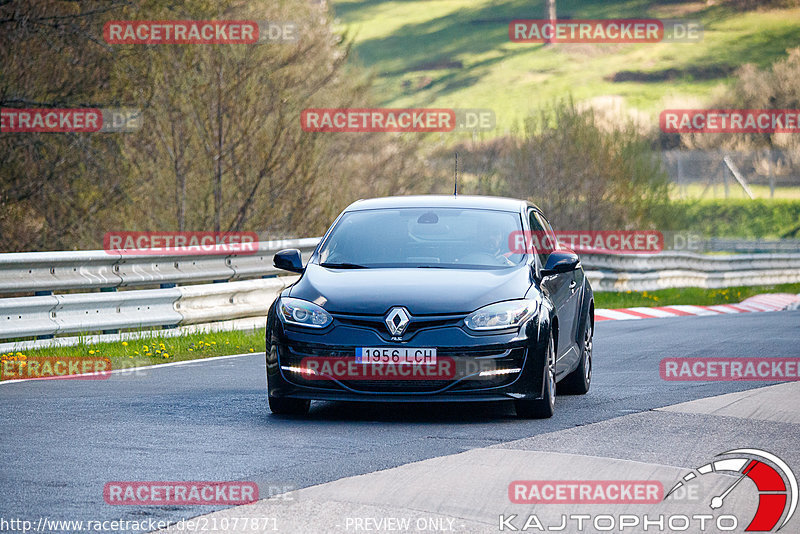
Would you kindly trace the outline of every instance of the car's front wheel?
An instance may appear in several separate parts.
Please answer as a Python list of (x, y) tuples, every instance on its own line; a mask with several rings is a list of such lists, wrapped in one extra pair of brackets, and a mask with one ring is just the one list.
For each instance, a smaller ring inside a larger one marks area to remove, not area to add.
[(281, 398), (269, 396), (269, 407), (272, 413), (276, 415), (290, 415), (299, 416), (306, 415), (310, 408), (311, 400), (285, 398)]
[(516, 400), (515, 405), (517, 416), (524, 418), (548, 418), (552, 417), (554, 413), (556, 390), (556, 362), (553, 337), (551, 333), (548, 343), (546, 358), (546, 365), (544, 373), (544, 385), (542, 398), (532, 400), (524, 399)]

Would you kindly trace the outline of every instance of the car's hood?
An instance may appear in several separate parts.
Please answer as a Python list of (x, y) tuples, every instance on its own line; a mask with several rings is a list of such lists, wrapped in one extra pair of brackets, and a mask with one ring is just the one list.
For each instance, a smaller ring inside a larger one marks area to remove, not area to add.
[(316, 302), (330, 312), (383, 315), (393, 306), (404, 306), (413, 315), (467, 313), (494, 302), (523, 297), (530, 286), (530, 269), (525, 265), (506, 269), (490, 270), (411, 268), (329, 269), (310, 262), (299, 282), (290, 289), (290, 296)]

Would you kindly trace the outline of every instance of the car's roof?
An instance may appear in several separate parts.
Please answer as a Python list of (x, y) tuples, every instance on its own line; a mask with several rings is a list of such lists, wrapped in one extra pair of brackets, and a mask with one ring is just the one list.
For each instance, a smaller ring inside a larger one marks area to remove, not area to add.
[(350, 205), (345, 211), (351, 211), (371, 209), (390, 208), (478, 208), (491, 209), (518, 213), (526, 206), (534, 206), (523, 200), (502, 197), (457, 195), (416, 195), (412, 196), (396, 196), (358, 200)]

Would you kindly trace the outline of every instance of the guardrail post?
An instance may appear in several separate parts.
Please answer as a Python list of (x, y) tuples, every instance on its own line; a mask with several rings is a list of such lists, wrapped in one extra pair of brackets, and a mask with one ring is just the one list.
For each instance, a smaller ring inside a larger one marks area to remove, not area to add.
[[(103, 288), (100, 288), (100, 292), (117, 292), (117, 288), (115, 287), (107, 287)], [(117, 329), (112, 329), (110, 330), (103, 330), (102, 333), (105, 334), (118, 334), (120, 331)]]
[[(115, 287), (107, 287), (103, 288), (99, 288), (101, 293), (110, 292), (117, 292), (117, 288)], [(120, 330), (116, 329), (110, 329), (108, 330), (102, 330), (103, 335), (104, 334), (116, 334), (120, 333)]]

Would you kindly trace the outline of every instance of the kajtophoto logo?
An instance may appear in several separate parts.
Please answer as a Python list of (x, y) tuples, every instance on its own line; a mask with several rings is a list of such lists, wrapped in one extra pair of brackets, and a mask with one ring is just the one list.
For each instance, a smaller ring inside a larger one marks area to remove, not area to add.
[(736, 456), (714, 461), (694, 469), (675, 484), (665, 497), (665, 501), (688, 482), (704, 475), (723, 472), (738, 473), (738, 478), (720, 494), (712, 497), (708, 505), (713, 510), (721, 509), (727, 496), (736, 489), (744, 479), (748, 479), (755, 484), (758, 494), (758, 506), (754, 516), (745, 530), (747, 532), (779, 532), (792, 518), (798, 505), (798, 485), (795, 475), (786, 463), (774, 454), (758, 449), (735, 449), (716, 456)]

